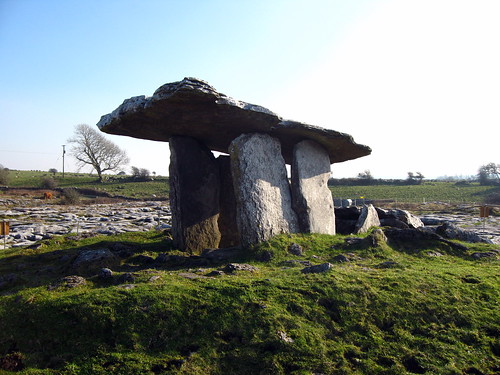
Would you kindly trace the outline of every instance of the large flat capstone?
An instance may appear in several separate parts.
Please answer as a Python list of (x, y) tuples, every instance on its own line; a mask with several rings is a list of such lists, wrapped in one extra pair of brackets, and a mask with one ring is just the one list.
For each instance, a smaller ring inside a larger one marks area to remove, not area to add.
[(293, 157), (293, 146), (306, 139), (315, 141), (327, 151), (331, 164), (358, 158), (370, 154), (371, 150), (368, 146), (357, 144), (350, 135), (332, 130), (284, 119), (266, 108), (234, 99), (218, 92), (206, 82), (193, 78), (186, 78), (181, 81), (166, 84), (158, 88), (151, 97), (138, 96), (127, 99), (112, 113), (102, 116), (97, 125), (101, 131), (111, 134), (123, 135), (143, 139), (162, 141), (169, 141), (172, 136), (183, 136), (195, 138), (203, 143), (211, 150), (228, 153), (229, 146), (234, 139), (245, 133), (266, 133), (280, 141), (283, 156), (287, 164), (291, 164)]

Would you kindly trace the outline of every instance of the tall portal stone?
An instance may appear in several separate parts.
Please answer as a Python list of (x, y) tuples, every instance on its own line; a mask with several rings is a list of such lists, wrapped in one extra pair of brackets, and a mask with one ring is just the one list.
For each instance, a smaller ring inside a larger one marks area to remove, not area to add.
[(247, 246), (261, 242), (281, 233), (293, 233), (298, 232), (298, 223), (296, 215), (292, 208), (290, 188), (287, 177), (284, 159), (281, 153), (281, 147), (279, 141), (266, 134), (254, 133), (250, 134), (244, 134), (233, 140), (230, 146), (231, 167), (236, 198), (238, 215), (237, 220), (242, 245)]
[(293, 207), (298, 217), (301, 232), (312, 233), (335, 234), (335, 217), (333, 200), (332, 195), (327, 183), (330, 176), (330, 160), (327, 151), (314, 141), (304, 140), (297, 144), (294, 148), (292, 166), (292, 187)]
[(220, 185), (219, 170), (212, 152), (205, 146), (193, 138), (176, 136), (170, 138), (170, 165), (169, 169), (170, 193), (170, 204), (172, 212), (172, 232), (174, 240), (174, 245), (180, 249), (196, 254), (207, 248), (218, 248), (221, 236), (218, 227)]
[(240, 238), (237, 223), (236, 201), (232, 177), (230, 157), (226, 155), (221, 155), (216, 159), (219, 167), (221, 184), (220, 193), (220, 214), (218, 219), (218, 223), (221, 236), (220, 247), (223, 248), (237, 246), (240, 244)]

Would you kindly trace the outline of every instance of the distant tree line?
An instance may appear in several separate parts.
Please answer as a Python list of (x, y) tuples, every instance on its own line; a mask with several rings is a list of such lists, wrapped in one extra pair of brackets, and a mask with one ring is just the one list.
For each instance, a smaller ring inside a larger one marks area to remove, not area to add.
[[(357, 174), (357, 177), (347, 178), (330, 178), (328, 182), (328, 186), (356, 186), (379, 185), (417, 185), (422, 184), (425, 177), (421, 172), (408, 172), (408, 175), (406, 179), (378, 179), (374, 178), (370, 170), (366, 170)], [(500, 164), (488, 163), (488, 164), (481, 166), (476, 177), (473, 181), (477, 181), (482, 185), (500, 185)]]

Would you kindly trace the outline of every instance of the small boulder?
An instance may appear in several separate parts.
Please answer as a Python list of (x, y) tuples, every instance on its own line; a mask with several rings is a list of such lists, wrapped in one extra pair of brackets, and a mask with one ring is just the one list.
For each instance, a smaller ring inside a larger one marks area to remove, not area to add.
[(103, 280), (110, 279), (113, 277), (113, 272), (111, 269), (107, 268), (101, 268), (98, 274), (98, 278)]
[(131, 273), (125, 273), (121, 275), (120, 275), (117, 281), (120, 284), (128, 284), (133, 283), (135, 282), (135, 278), (133, 274)]
[(300, 256), (304, 255), (303, 254), (303, 250), (302, 248), (299, 244), (293, 243), (291, 244), (290, 244), (288, 248), (288, 252), (293, 255)]
[(462, 229), (448, 222), (447, 222), (436, 228), (436, 233), (445, 238), (457, 240), (474, 243), (482, 242), (485, 243), (492, 243), (489, 239), (484, 239), (474, 232)]
[(120, 266), (120, 258), (113, 254), (109, 249), (105, 248), (90, 250), (84, 250), (80, 252), (73, 262), (71, 266), (71, 270), (79, 274), (93, 274), (97, 273), (100, 269), (105, 268), (114, 268)]
[(321, 273), (329, 271), (333, 266), (331, 263), (322, 263), (324, 264), (315, 265), (303, 268), (301, 271), (303, 273)]
[(224, 269), (223, 271), (226, 272), (231, 273), (237, 271), (247, 271), (254, 272), (258, 271), (258, 268), (254, 266), (248, 264), (234, 263), (229, 263)]

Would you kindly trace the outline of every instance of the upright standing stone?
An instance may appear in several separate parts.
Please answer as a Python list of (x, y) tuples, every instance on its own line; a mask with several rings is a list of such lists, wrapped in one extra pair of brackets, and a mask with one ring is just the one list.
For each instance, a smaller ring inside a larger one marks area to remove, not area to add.
[(327, 151), (314, 141), (305, 140), (300, 142), (294, 147), (292, 167), (292, 187), (293, 207), (298, 217), (301, 232), (312, 233), (335, 234), (335, 217), (333, 200), (332, 195), (327, 183), (330, 176), (330, 160)]
[(360, 217), (359, 217), (355, 227), (355, 234), (365, 233), (372, 227), (376, 227), (380, 226), (380, 221), (377, 212), (375, 208), (372, 204), (362, 206)]
[(225, 155), (221, 155), (216, 159), (219, 167), (221, 185), (220, 196), (220, 213), (218, 221), (219, 228), (221, 235), (220, 247), (223, 248), (237, 246), (240, 244), (240, 238), (237, 223), (236, 201), (231, 171), (231, 166), (230, 157)]
[(261, 242), (281, 233), (293, 233), (298, 232), (298, 223), (296, 215), (292, 208), (290, 188), (287, 177), (284, 159), (281, 153), (281, 147), (278, 140), (265, 134), (253, 133), (251, 134), (244, 134), (233, 140), (229, 148), (230, 152), (232, 173), (237, 205), (238, 216), (237, 221), (242, 245), (247, 246)]
[(217, 248), (221, 237), (218, 227), (220, 185), (219, 170), (213, 155), (208, 148), (193, 138), (176, 136), (170, 138), (170, 165), (169, 169), (170, 179), (170, 202), (172, 213), (172, 232), (174, 240), (174, 245), (181, 249), (196, 254), (207, 248)]

